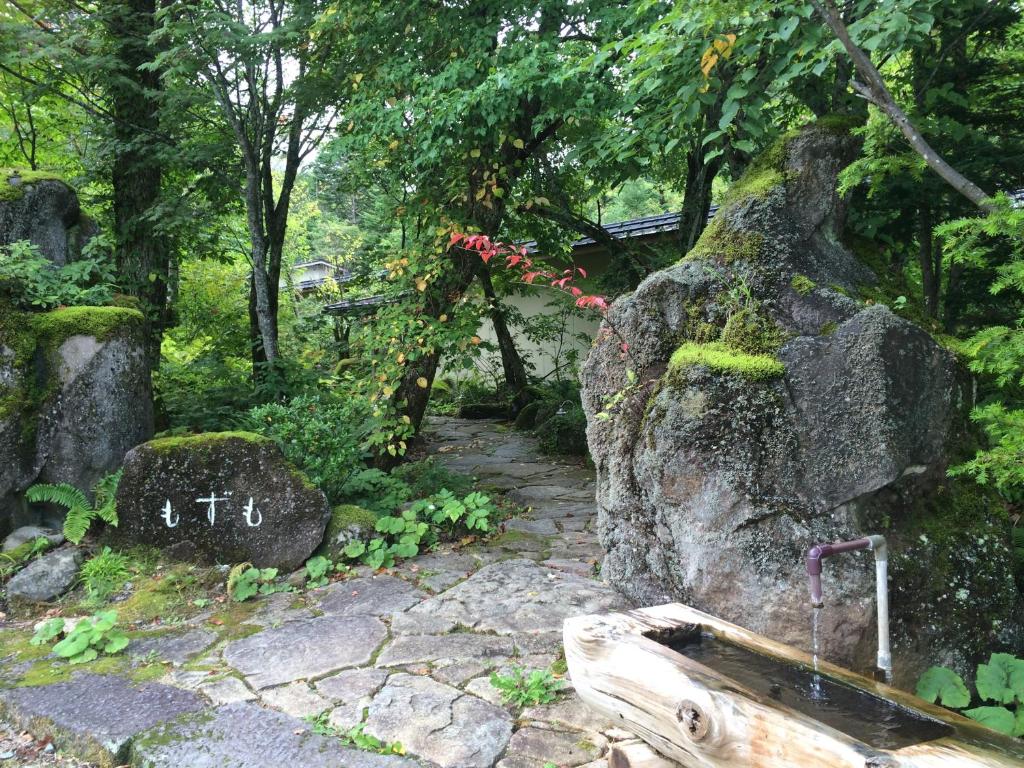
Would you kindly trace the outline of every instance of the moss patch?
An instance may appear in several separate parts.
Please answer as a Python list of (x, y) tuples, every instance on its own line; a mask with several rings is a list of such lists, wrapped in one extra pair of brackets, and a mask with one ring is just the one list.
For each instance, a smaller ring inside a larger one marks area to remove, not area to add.
[[(10, 167), (1, 167), (0, 172), (0, 201), (15, 201), (21, 199), (24, 195), (24, 186), (43, 181), (59, 181), (69, 186), (59, 175), (50, 172)], [(20, 184), (11, 184), (10, 179), (14, 176), (20, 177)]]
[(798, 274), (791, 279), (790, 286), (798, 293), (803, 296), (808, 295), (817, 285), (809, 278), (804, 275)]
[(179, 450), (202, 450), (218, 446), (225, 442), (233, 440), (242, 440), (261, 445), (267, 445), (275, 443), (272, 439), (256, 433), (245, 431), (204, 432), (194, 435), (174, 436), (154, 439), (145, 444), (148, 448), (161, 453), (171, 452)]
[(754, 261), (758, 259), (764, 242), (764, 236), (760, 233), (735, 229), (726, 224), (724, 217), (716, 216), (708, 225), (694, 247), (684, 256), (683, 261), (720, 261), (728, 264), (738, 261)]
[(355, 529), (367, 536), (374, 532), (377, 520), (377, 515), (371, 511), (356, 505), (344, 504), (333, 507), (330, 519), (325, 530), (323, 542), (317, 549), (315, 554), (337, 559), (341, 556), (341, 551), (348, 542), (354, 538), (364, 538), (358, 533), (353, 531), (351, 535), (347, 534), (351, 529)]
[(764, 380), (782, 376), (785, 370), (784, 365), (773, 357), (766, 355), (742, 353), (721, 343), (700, 344), (694, 343), (685, 343), (673, 353), (669, 363), (670, 371), (696, 366), (705, 366), (717, 372), (737, 374), (751, 380)]
[(731, 315), (722, 330), (721, 342), (733, 349), (746, 354), (774, 356), (785, 342), (788, 335), (769, 319), (749, 309), (745, 309)]

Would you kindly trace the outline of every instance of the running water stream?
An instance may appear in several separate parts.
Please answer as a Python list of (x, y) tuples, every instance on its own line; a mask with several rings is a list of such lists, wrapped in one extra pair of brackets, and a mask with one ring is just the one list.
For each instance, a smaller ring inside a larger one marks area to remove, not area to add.
[(812, 646), (813, 674), (811, 682), (811, 697), (814, 699), (821, 699), (825, 697), (819, 672), (819, 624), (820, 620), (821, 606), (812, 606)]

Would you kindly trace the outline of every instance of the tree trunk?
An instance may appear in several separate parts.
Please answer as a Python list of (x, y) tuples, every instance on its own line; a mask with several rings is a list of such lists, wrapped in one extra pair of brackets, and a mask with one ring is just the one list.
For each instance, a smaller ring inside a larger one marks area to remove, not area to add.
[[(269, 245), (264, 223), (262, 196), (263, 192), (259, 174), (251, 167), (247, 168), (246, 195), (247, 222), (251, 245), (252, 272), (250, 306), (250, 325), (258, 337), (259, 355), (254, 345), (254, 367), (259, 356), (267, 363), (273, 364), (278, 356), (276, 310), (276, 301), (272, 304), (270, 278), (268, 267)], [(276, 283), (272, 289), (276, 296)]]
[(498, 341), (506, 384), (512, 393), (514, 406), (517, 411), (529, 402), (528, 379), (526, 368), (516, 346), (507, 324), (505, 314), (493, 286), (488, 265), (480, 264), (479, 278), (488, 307), (488, 313)]
[(719, 155), (706, 164), (704, 160), (704, 149), (698, 140), (687, 156), (687, 176), (678, 230), (681, 252), (685, 254), (692, 249), (706, 226), (711, 203), (712, 187), (713, 181), (721, 167), (725, 155)]
[(933, 255), (932, 219), (930, 206), (925, 203), (920, 206), (918, 214), (919, 238), (918, 258), (922, 277), (922, 291), (924, 302), (928, 316), (933, 318), (937, 317), (939, 304), (941, 273), (936, 272)]
[(153, 53), (147, 40), (154, 28), (155, 0), (122, 0), (106, 11), (106, 26), (116, 45), (116, 55), (121, 69), (109, 88), (114, 119), (115, 155), (112, 168), (113, 205), (116, 267), (122, 289), (140, 300), (145, 317), (145, 339), (151, 366), (158, 366), (162, 333), (168, 317), (167, 290), (169, 248), (166, 234), (158, 232), (153, 212), (159, 202), (162, 182), (162, 167), (158, 142), (160, 77), (158, 72), (140, 67), (152, 63)]

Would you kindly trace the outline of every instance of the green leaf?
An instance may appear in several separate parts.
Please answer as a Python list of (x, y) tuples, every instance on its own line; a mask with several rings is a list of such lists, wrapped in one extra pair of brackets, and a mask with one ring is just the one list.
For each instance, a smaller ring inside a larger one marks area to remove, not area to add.
[(943, 667), (933, 666), (926, 671), (918, 681), (916, 691), (917, 696), (929, 702), (939, 701), (943, 706), (954, 708), (961, 708), (967, 706), (970, 702), (970, 694), (961, 677), (953, 671)]
[[(1012, 704), (1018, 696), (1024, 701), (1024, 661), (1020, 660), (1009, 654), (1001, 653), (993, 653), (988, 664), (982, 664), (978, 666), (976, 685), (980, 697), (984, 700), (1004, 704)], [(1014, 684), (1021, 687), (1018, 691), (1014, 691)]]
[(1016, 725), (1014, 714), (1004, 707), (984, 706), (962, 711), (963, 714), (992, 729), (1006, 735), (1013, 735)]
[(79, 654), (71, 658), (69, 663), (76, 664), (85, 663), (93, 660), (98, 657), (98, 652), (93, 647), (88, 647)]

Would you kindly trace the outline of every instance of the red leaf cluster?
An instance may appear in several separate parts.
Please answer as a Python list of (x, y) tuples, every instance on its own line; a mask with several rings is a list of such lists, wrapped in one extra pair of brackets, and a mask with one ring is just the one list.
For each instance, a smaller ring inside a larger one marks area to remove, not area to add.
[(606, 312), (609, 306), (607, 301), (603, 296), (586, 294), (577, 286), (572, 283), (577, 277), (585, 279), (588, 275), (583, 268), (574, 266), (563, 270), (561, 275), (541, 269), (533, 269), (533, 262), (528, 256), (528, 250), (523, 246), (516, 246), (491, 240), (487, 235), (471, 235), (453, 232), (450, 237), (449, 248), (455, 247), (477, 252), (484, 263), (489, 263), (493, 260), (504, 257), (504, 265), (507, 269), (520, 271), (520, 280), (531, 285), (540, 278), (550, 281), (550, 286), (567, 293), (575, 298), (577, 307), (594, 310), (602, 313)]

